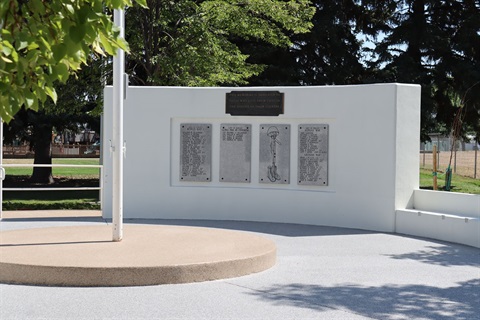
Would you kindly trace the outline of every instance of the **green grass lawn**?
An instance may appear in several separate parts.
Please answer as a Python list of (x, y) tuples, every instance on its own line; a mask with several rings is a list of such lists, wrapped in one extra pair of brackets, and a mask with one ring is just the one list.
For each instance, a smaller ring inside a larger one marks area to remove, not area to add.
[[(480, 179), (475, 179), (454, 174), (453, 173), (451, 184), (451, 192), (455, 192), (476, 194), (480, 194)], [(424, 169), (420, 169), (420, 187), (423, 189), (428, 189), (433, 190), (433, 175), (431, 170)], [(442, 172), (438, 172), (437, 179), (438, 190), (444, 190), (445, 182), (445, 174)]]
[[(99, 198), (99, 191), (95, 190), (69, 191), (4, 191), (3, 196), (3, 210), (37, 210), (60, 209), (100, 209)], [(4, 182), (4, 187), (45, 187), (98, 187), (100, 168), (53, 168), (53, 176), (56, 182), (52, 185), (33, 186), (28, 180), (32, 173), (33, 169), (29, 167), (7, 167), (6, 170), (6, 178)], [(84, 159), (62, 158), (60, 159), (52, 159), (54, 164), (99, 165), (99, 159), (92, 158)], [(4, 163), (13, 163), (32, 164), (34, 159), (5, 159)]]
[[(69, 168), (52, 168), (53, 176), (70, 177), (99, 177), (99, 168)], [(93, 158), (83, 159), (63, 158), (60, 159), (53, 159), (53, 164), (66, 164), (73, 165), (71, 164), (82, 165), (99, 165), (99, 159)], [(33, 173), (33, 168), (29, 167), (6, 167), (6, 175), (14, 175), (29, 176)], [(23, 164), (33, 164), (33, 159), (5, 159), (3, 162), (6, 164), (20, 163)]]

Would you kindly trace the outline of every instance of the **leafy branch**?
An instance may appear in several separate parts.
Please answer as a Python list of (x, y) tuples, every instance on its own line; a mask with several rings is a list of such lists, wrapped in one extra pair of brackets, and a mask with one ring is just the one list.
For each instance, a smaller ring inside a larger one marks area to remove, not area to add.
[[(87, 57), (93, 52), (102, 55), (114, 55), (118, 49), (128, 50), (128, 45), (120, 36), (120, 31), (114, 26), (111, 16), (107, 13), (114, 9), (122, 9), (133, 4), (131, 0), (54, 0), (50, 1), (34, 0), (24, 1), (11, 0), (0, 2), (0, 116), (4, 122), (9, 122), (21, 108), (37, 110), (42, 107), (48, 97), (56, 103), (57, 95), (54, 84), (58, 82), (65, 83), (71, 75), (79, 71), (87, 62)], [(135, 0), (141, 6), (146, 7), (146, 0)]]

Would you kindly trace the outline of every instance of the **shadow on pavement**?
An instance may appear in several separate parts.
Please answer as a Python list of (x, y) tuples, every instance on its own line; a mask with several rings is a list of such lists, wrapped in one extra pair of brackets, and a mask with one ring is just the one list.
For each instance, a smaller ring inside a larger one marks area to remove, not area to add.
[[(406, 260), (413, 260), (429, 264), (444, 266), (473, 266), (480, 267), (480, 249), (472, 247), (460, 245), (452, 243), (444, 244), (446, 243), (439, 243), (442, 245), (426, 246), (425, 249), (410, 253), (385, 255), (393, 259)], [(480, 286), (478, 290), (480, 294)], [(429, 242), (434, 242), (433, 240)]]
[(319, 311), (343, 310), (352, 313), (377, 319), (469, 319), (479, 319), (480, 311), (480, 278), (464, 282), (459, 282), (458, 286), (443, 288), (424, 285), (386, 285), (378, 287), (373, 287), (353, 285), (347, 285), (331, 287), (303, 284), (274, 285), (247, 294), (255, 296), (259, 300), (266, 301), (274, 305), (313, 309)]
[(260, 233), (293, 237), (318, 236), (348, 235), (357, 234), (376, 234), (376, 232), (355, 229), (332, 227), (307, 225), (284, 223), (258, 222), (240, 221), (203, 220), (188, 220), (174, 219), (156, 220), (134, 219), (127, 219), (124, 223), (141, 224), (169, 225), (190, 226), (227, 229)]

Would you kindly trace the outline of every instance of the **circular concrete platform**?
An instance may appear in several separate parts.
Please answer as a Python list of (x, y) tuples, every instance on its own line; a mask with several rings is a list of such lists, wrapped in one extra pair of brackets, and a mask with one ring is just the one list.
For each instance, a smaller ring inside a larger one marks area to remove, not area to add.
[(276, 256), (276, 246), (272, 241), (249, 233), (219, 229), (177, 226), (124, 225), (124, 239), (120, 242), (111, 242), (112, 232), (111, 226), (98, 226), (61, 227), (19, 230), (0, 232), (0, 283), (8, 283), (55, 286), (136, 286), (196, 282), (236, 277), (266, 270), (275, 264)]

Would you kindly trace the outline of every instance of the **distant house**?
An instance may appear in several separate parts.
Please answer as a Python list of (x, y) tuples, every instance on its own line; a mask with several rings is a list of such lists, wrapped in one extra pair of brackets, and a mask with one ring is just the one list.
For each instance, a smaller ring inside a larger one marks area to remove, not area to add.
[(95, 131), (89, 130), (83, 130), (77, 133), (73, 132), (69, 130), (65, 130), (60, 134), (56, 136), (54, 142), (60, 144), (89, 144), (93, 143), (99, 139), (99, 135)]

